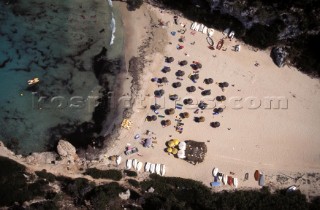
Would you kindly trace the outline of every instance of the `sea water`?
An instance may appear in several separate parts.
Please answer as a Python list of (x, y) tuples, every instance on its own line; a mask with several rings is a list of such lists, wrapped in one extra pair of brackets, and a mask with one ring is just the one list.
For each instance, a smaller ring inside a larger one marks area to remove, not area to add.
[[(92, 120), (92, 116), (97, 100), (101, 95), (101, 87), (93, 71), (92, 62), (93, 56), (99, 53), (103, 47), (107, 47), (110, 58), (115, 59), (122, 55), (123, 41), (121, 23), (119, 13), (113, 8), (111, 0), (31, 0), (25, 1), (21, 0), (6, 0), (0, 2), (0, 140), (7, 144), (18, 141), (20, 153), (45, 151), (52, 135), (50, 131), (57, 126), (67, 124), (78, 124)], [(40, 82), (36, 85), (31, 87), (26, 82), (34, 78), (39, 78)]]

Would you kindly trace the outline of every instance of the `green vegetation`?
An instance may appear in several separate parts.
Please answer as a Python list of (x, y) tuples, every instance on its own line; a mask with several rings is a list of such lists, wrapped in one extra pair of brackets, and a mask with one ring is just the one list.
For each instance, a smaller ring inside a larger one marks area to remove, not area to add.
[(129, 170), (124, 170), (124, 172), (127, 176), (132, 177), (136, 177), (137, 176), (137, 172)]
[(86, 170), (85, 174), (90, 176), (96, 179), (102, 178), (105, 179), (111, 179), (117, 181), (121, 180), (122, 176), (122, 172), (114, 169), (106, 170), (100, 170), (96, 168), (90, 168)]
[(138, 188), (140, 185), (140, 184), (137, 180), (133, 179), (128, 179), (128, 181), (127, 179), (128, 183), (134, 187)]
[(143, 3), (143, 0), (127, 0), (128, 10), (133, 11), (140, 8)]
[(53, 182), (55, 181), (55, 177), (52, 173), (48, 173), (44, 168), (42, 171), (36, 171), (35, 173), (38, 177), (48, 180), (49, 182)]

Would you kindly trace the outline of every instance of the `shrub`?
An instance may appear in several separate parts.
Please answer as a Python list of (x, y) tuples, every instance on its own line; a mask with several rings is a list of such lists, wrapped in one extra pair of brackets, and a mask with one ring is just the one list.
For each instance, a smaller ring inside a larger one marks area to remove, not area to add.
[(127, 0), (128, 10), (133, 11), (140, 8), (142, 6), (143, 2), (143, 0)]
[(134, 187), (138, 188), (140, 185), (138, 181), (134, 179), (128, 179), (128, 183)]
[(85, 174), (90, 176), (96, 179), (102, 178), (107, 179), (111, 179), (117, 181), (121, 180), (122, 176), (121, 171), (115, 170), (116, 169), (104, 170), (100, 170), (96, 168), (90, 168), (88, 169), (87, 169)]
[(127, 176), (132, 177), (136, 177), (137, 176), (137, 172), (129, 170), (124, 170), (124, 172)]
[(54, 182), (55, 180), (55, 175), (51, 174), (53, 173), (49, 173), (44, 169), (41, 171), (36, 171), (35, 173), (38, 177), (48, 180), (50, 182)]

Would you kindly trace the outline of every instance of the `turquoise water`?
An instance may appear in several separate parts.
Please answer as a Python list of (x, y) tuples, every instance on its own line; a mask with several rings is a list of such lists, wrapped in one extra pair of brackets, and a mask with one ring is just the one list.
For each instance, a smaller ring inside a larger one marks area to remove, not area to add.
[[(93, 56), (99, 53), (104, 46), (108, 48), (110, 58), (121, 58), (123, 41), (119, 15), (107, 0), (88, 1), (82, 0), (34, 0), (32, 1), (0, 1), (0, 126), (0, 139), (7, 144), (15, 140), (19, 143), (20, 153), (26, 153), (44, 151), (52, 138), (62, 138), (58, 133), (51, 134), (52, 129), (65, 124), (76, 125), (85, 122), (92, 122), (92, 115), (97, 98), (101, 97), (103, 88), (99, 84), (92, 68), (92, 62)], [(27, 81), (36, 77), (40, 79), (40, 83), (32, 87), (28, 86)], [(116, 35), (111, 46), (112, 34)], [(115, 17), (115, 24), (112, 24), (112, 17)], [(116, 30), (112, 27), (116, 25)]]

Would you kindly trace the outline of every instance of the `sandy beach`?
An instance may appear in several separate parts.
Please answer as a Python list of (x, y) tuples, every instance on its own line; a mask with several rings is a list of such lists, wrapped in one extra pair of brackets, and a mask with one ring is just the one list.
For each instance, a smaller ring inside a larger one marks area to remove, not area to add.
[[(133, 12), (127, 11), (125, 3), (113, 2), (121, 9), (125, 31), (125, 53), (126, 71), (121, 76), (126, 79), (123, 84), (123, 96), (126, 100), (120, 98), (118, 105), (126, 108), (125, 114), (133, 124), (130, 129), (121, 129), (116, 137), (101, 154), (100, 161), (90, 161), (89, 167), (125, 169), (126, 159), (137, 159), (143, 162), (166, 164), (166, 176), (174, 176), (194, 179), (202, 182), (208, 187), (213, 180), (212, 171), (217, 166), (220, 172), (238, 178), (240, 189), (256, 189), (260, 187), (253, 177), (255, 170), (261, 171), (266, 177), (265, 185), (275, 189), (288, 187), (294, 184), (304, 193), (311, 196), (320, 194), (320, 118), (320, 84), (318, 79), (314, 79), (289, 66), (278, 68), (273, 62), (270, 56), (270, 50), (257, 51), (235, 39), (229, 40), (219, 31), (215, 30), (212, 38), (215, 46), (220, 39), (224, 39), (224, 45), (221, 50), (209, 50), (205, 34), (199, 32), (191, 33), (190, 26), (192, 22), (179, 16), (178, 24), (174, 24), (173, 13), (145, 4), (140, 9)], [(166, 142), (172, 139), (191, 140), (206, 143), (207, 151), (204, 162), (194, 165), (166, 153)], [(36, 171), (43, 167), (54, 174), (66, 174), (73, 177), (81, 177), (81, 171), (77, 168), (67, 171), (64, 165), (39, 164), (32, 166)], [(133, 56), (139, 58), (143, 68), (133, 72), (129, 71), (129, 61)], [(199, 78), (195, 83), (188, 76), (195, 73), (190, 66), (194, 61), (201, 62), (202, 68), (198, 70)], [(174, 127), (182, 112), (189, 112), (189, 118), (181, 119), (183, 123), (183, 133), (178, 133)], [(146, 117), (156, 114), (149, 108), (156, 103), (161, 105), (157, 121), (147, 122)], [(21, 161), (10, 152), (0, 147), (1, 154), (28, 165), (25, 161)], [(138, 148), (140, 152), (129, 155), (123, 154), (127, 145)], [(122, 156), (122, 162), (117, 168), (114, 162), (106, 158), (115, 155)], [(183, 105), (182, 109), (175, 109), (176, 104), (182, 104), (185, 98), (193, 98), (193, 105)], [(152, 138), (153, 146), (145, 149), (141, 142), (146, 138)], [(169, 82), (161, 84), (151, 81), (152, 78), (161, 78), (166, 76)], [(208, 107), (195, 113), (201, 99), (207, 103)], [(216, 191), (225, 190), (235, 190), (233, 186), (226, 185), (212, 189)], [(175, 75), (178, 70), (184, 70), (185, 74), (179, 81)], [(161, 89), (166, 93), (160, 98), (155, 97), (154, 92)], [(171, 125), (166, 127), (161, 126), (161, 120), (171, 120)], [(218, 86), (219, 82), (228, 82), (229, 86), (223, 90)], [(223, 108), (223, 112), (213, 116), (213, 108)], [(169, 94), (177, 94), (179, 98), (175, 102), (169, 99)], [(146, 178), (150, 174), (141, 170), (139, 180)], [(165, 115), (165, 109), (174, 108), (174, 115)], [(211, 95), (203, 97), (201, 88), (211, 91)], [(223, 102), (217, 102), (216, 97), (223, 95), (227, 99)], [(270, 105), (270, 97), (279, 101), (279, 107), (275, 104)], [(220, 122), (220, 127), (214, 128), (210, 126), (210, 122)], [(195, 122), (194, 117), (205, 117), (205, 122)], [(166, 56), (175, 58), (171, 64), (164, 61)], [(170, 67), (171, 71), (165, 74), (161, 71), (164, 66)], [(186, 88), (194, 85), (197, 91), (189, 93)], [(241, 44), (241, 51), (237, 52), (233, 49), (236, 44)], [(214, 82), (208, 85), (203, 82), (207, 78), (212, 78)], [(177, 61), (187, 60), (188, 65), (180, 66)], [(171, 85), (175, 82), (181, 82), (181, 87), (175, 88)], [(187, 29), (184, 34), (178, 33), (180, 29)], [(178, 42), (179, 37), (184, 36), (184, 42)], [(249, 180), (244, 179), (246, 173), (249, 173)], [(183, 49), (177, 49), (178, 44), (183, 45)], [(137, 134), (141, 135), (139, 139), (133, 139)], [(138, 74), (139, 82), (133, 79)], [(116, 122), (121, 124), (121, 115)], [(186, 24), (185, 28), (180, 23)]]
[[(174, 24), (172, 12), (164, 11), (145, 4), (145, 7), (135, 12), (124, 12), (124, 24), (133, 35), (127, 38), (127, 49), (126, 59), (138, 54), (134, 45), (151, 34), (141, 34), (140, 26), (146, 29), (146, 19), (152, 13), (158, 17), (157, 27), (152, 28), (152, 50), (145, 53), (145, 58), (153, 61), (146, 63), (141, 80), (142, 88), (133, 108), (134, 113), (130, 118), (133, 124), (130, 130), (123, 129), (112, 148), (107, 149), (106, 155), (121, 155), (124, 161), (119, 168), (125, 168), (125, 160), (135, 158), (142, 162), (161, 163), (167, 166), (167, 176), (176, 176), (195, 179), (201, 181), (207, 186), (213, 181), (212, 169), (217, 166), (220, 171), (227, 174), (234, 173), (239, 180), (239, 187), (243, 188), (252, 187), (259, 187), (252, 175), (257, 168), (266, 175), (266, 182), (268, 186), (285, 187), (295, 183), (301, 186), (302, 190), (312, 194), (318, 192), (320, 188), (320, 182), (312, 183), (311, 173), (320, 173), (319, 151), (320, 121), (317, 117), (320, 113), (320, 109), (317, 105), (320, 101), (320, 85), (318, 79), (313, 79), (291, 67), (278, 68), (272, 61), (269, 50), (263, 51), (257, 51), (235, 39), (231, 40), (225, 39), (223, 50), (209, 50), (205, 35), (197, 31), (193, 36), (190, 29), (191, 22), (179, 16), (178, 25)], [(207, 143), (208, 151), (203, 163), (193, 165), (166, 153), (166, 142), (174, 138), (181, 140), (193, 140)], [(183, 119), (184, 129), (181, 134), (175, 131), (174, 124), (164, 128), (160, 124), (161, 118), (153, 122), (145, 122), (146, 116), (155, 114), (149, 108), (155, 101), (163, 107), (159, 111), (159, 115), (163, 115), (173, 123), (179, 117), (179, 113), (187, 111), (191, 116), (187, 119)], [(193, 98), (195, 104), (201, 100), (205, 100), (209, 104), (208, 108), (194, 115), (197, 106), (184, 106), (182, 110), (175, 110), (175, 115), (164, 115), (164, 109), (175, 108), (175, 103), (183, 103), (183, 98)], [(187, 77), (194, 72), (190, 66), (193, 61), (199, 61), (203, 67), (199, 71), (199, 78), (195, 84)], [(149, 136), (145, 135), (147, 130), (151, 131), (154, 140), (153, 148), (143, 148), (140, 140)], [(138, 147), (140, 153), (127, 156), (123, 155), (125, 148), (128, 144)], [(151, 78), (160, 78), (166, 76), (170, 83), (160, 85), (155, 82), (151, 82)], [(226, 37), (219, 31), (215, 31), (212, 38), (216, 45), (219, 40)], [(154, 90), (164, 89), (165, 93), (160, 99), (154, 97)], [(198, 87), (211, 90), (211, 95), (205, 98), (201, 95), (201, 91)], [(224, 112), (218, 115), (213, 115), (213, 107), (224, 107)], [(177, 70), (184, 70), (183, 80), (177, 80), (175, 74)], [(216, 84), (220, 82), (228, 82), (229, 86), (224, 91)], [(280, 105), (272, 104), (270, 109), (270, 97), (279, 98)], [(280, 183), (281, 176), (286, 177), (292, 177), (301, 176), (300, 180), (288, 178), (286, 182)], [(222, 103), (216, 101), (215, 96), (225, 95), (227, 100)], [(169, 94), (177, 94), (180, 98), (175, 102), (169, 100)], [(198, 123), (194, 121), (194, 117), (205, 116), (205, 122)], [(197, 89), (194, 93), (188, 93), (185, 88), (194, 85)], [(204, 78), (213, 78), (214, 83), (209, 85), (203, 83)], [(219, 121), (221, 126), (217, 128), (211, 128), (210, 122)], [(165, 62), (165, 56), (174, 57), (174, 62), (169, 64)], [(164, 51), (155, 48), (162, 46), (164, 39), (168, 39)], [(185, 23), (187, 31), (182, 34), (177, 31), (183, 29), (180, 23)], [(233, 49), (236, 44), (241, 44), (241, 51), (236, 53)], [(171, 70), (168, 74), (160, 71), (165, 66), (169, 66)], [(177, 61), (188, 60), (188, 65), (181, 67)], [(181, 87), (177, 88), (172, 87), (172, 82), (181, 82)], [(166, 37), (159, 42), (159, 33), (164, 31)], [(244, 174), (249, 172), (249, 180), (244, 181)], [(182, 44), (178, 40), (181, 36), (185, 36), (185, 40)], [(138, 140), (133, 140), (136, 133), (142, 137)], [(178, 44), (185, 46), (180, 50), (176, 49)], [(233, 189), (229, 185), (218, 189)], [(159, 25), (160, 21), (169, 25), (165, 26)], [(311, 184), (302, 185), (310, 180)], [(170, 33), (176, 32), (175, 37)]]

